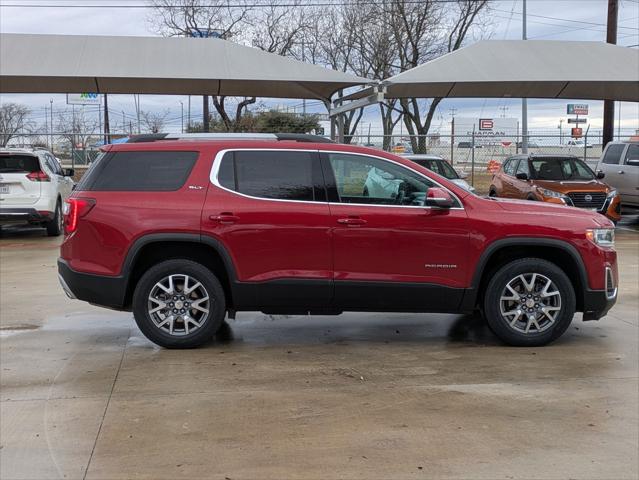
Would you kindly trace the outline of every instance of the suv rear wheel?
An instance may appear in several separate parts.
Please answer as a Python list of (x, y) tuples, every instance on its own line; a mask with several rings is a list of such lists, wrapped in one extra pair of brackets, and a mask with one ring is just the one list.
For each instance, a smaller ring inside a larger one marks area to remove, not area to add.
[(133, 312), (137, 325), (145, 336), (156, 344), (168, 348), (193, 348), (210, 341), (223, 322), (226, 310), (224, 291), (219, 281), (212, 272), (200, 264), (187, 259), (172, 259), (160, 263), (146, 271), (136, 286), (133, 298)]
[(563, 334), (570, 324), (575, 312), (575, 295), (571, 282), (565, 273), (553, 263), (537, 258), (525, 258), (510, 262), (499, 269), (489, 282), (484, 299), (484, 309), (489, 327), (502, 341), (515, 346), (541, 346), (553, 341)]
[(47, 236), (58, 236), (62, 233), (63, 229), (63, 217), (61, 203), (58, 199), (56, 206), (53, 218), (46, 223)]

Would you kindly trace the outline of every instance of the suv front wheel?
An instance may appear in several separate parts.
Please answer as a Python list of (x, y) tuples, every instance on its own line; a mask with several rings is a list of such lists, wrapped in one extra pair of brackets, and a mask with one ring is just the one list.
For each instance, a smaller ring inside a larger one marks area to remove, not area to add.
[(513, 261), (503, 266), (494, 274), (487, 287), (484, 302), (484, 309), (489, 327), (505, 343), (516, 346), (540, 346), (550, 343), (563, 334), (570, 324), (575, 312), (575, 295), (573, 287), (567, 275), (555, 264), (539, 258), (525, 258)]
[(156, 344), (168, 348), (193, 348), (210, 341), (223, 322), (226, 310), (224, 291), (219, 281), (210, 270), (198, 263), (184, 259), (172, 259), (160, 263), (146, 271), (137, 284), (133, 298), (133, 312), (137, 325), (145, 336)]

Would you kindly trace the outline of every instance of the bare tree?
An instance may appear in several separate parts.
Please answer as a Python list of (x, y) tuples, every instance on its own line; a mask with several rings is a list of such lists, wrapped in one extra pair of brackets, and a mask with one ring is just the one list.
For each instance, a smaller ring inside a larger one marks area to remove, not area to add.
[[(156, 32), (166, 36), (197, 36), (215, 29), (222, 39), (250, 44), (265, 51), (282, 55), (292, 55), (292, 50), (296, 46), (298, 37), (311, 25), (301, 0), (283, 6), (266, 3), (259, 9), (252, 8), (247, 1), (244, 6), (238, 5), (229, 6), (229, 2), (220, 0), (203, 2), (198, 0), (152, 0), (153, 10), (150, 22)], [(222, 124), (227, 131), (237, 131), (242, 128), (242, 117), (256, 101), (256, 97), (229, 97), (212, 95), (212, 102)]]
[(167, 109), (161, 112), (141, 111), (140, 110), (141, 122), (145, 130), (151, 133), (160, 133), (164, 130), (167, 118), (171, 110)]
[(213, 33), (224, 39), (230, 39), (240, 32), (251, 10), (250, 8), (237, 8), (230, 6), (228, 0), (151, 0), (151, 13), (148, 20), (153, 30), (163, 36), (179, 36), (190, 37), (209, 36)]
[(85, 150), (92, 137), (98, 129), (98, 123), (97, 119), (86, 116), (84, 109), (69, 112), (67, 111), (59, 114), (56, 128), (62, 137), (70, 143), (71, 150), (80, 149)]
[(1, 105), (0, 106), (0, 146), (5, 147), (11, 139), (16, 137), (20, 134), (30, 130), (33, 124), (27, 118), (30, 113), (30, 111), (27, 106), (21, 104), (11, 103), (6, 103)]
[[(395, 38), (398, 54), (399, 67), (401, 71), (413, 68), (440, 55), (459, 49), (473, 27), (477, 25), (478, 18), (488, 5), (488, 0), (458, 0), (454, 3), (447, 3), (443, 8), (441, 3), (431, 0), (426, 0), (418, 4), (409, 3), (405, 0), (393, 0), (390, 7), (391, 11), (390, 19)], [(437, 97), (429, 102), (415, 98), (400, 100), (404, 123), (410, 136), (413, 152), (421, 153), (426, 151), (426, 136), (429, 131), (436, 110), (442, 99)]]

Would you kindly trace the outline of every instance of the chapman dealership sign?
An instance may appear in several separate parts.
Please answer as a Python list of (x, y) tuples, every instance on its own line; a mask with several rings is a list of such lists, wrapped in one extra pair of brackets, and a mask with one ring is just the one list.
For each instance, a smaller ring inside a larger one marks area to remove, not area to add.
[(473, 134), (475, 137), (475, 144), (479, 145), (496, 144), (506, 142), (512, 142), (516, 141), (518, 132), (518, 121), (514, 118), (455, 118), (455, 136), (458, 141), (471, 141)]

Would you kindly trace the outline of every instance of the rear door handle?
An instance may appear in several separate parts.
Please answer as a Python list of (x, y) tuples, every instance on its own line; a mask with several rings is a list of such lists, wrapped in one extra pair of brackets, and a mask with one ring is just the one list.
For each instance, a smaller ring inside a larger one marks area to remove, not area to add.
[(218, 222), (222, 224), (231, 224), (236, 222), (240, 219), (239, 217), (228, 212), (224, 212), (218, 215), (213, 215), (209, 216), (210, 220)]
[(357, 217), (350, 217), (346, 218), (339, 218), (337, 221), (338, 223), (343, 224), (349, 226), (356, 226), (363, 225), (367, 223), (367, 221), (361, 218)]

